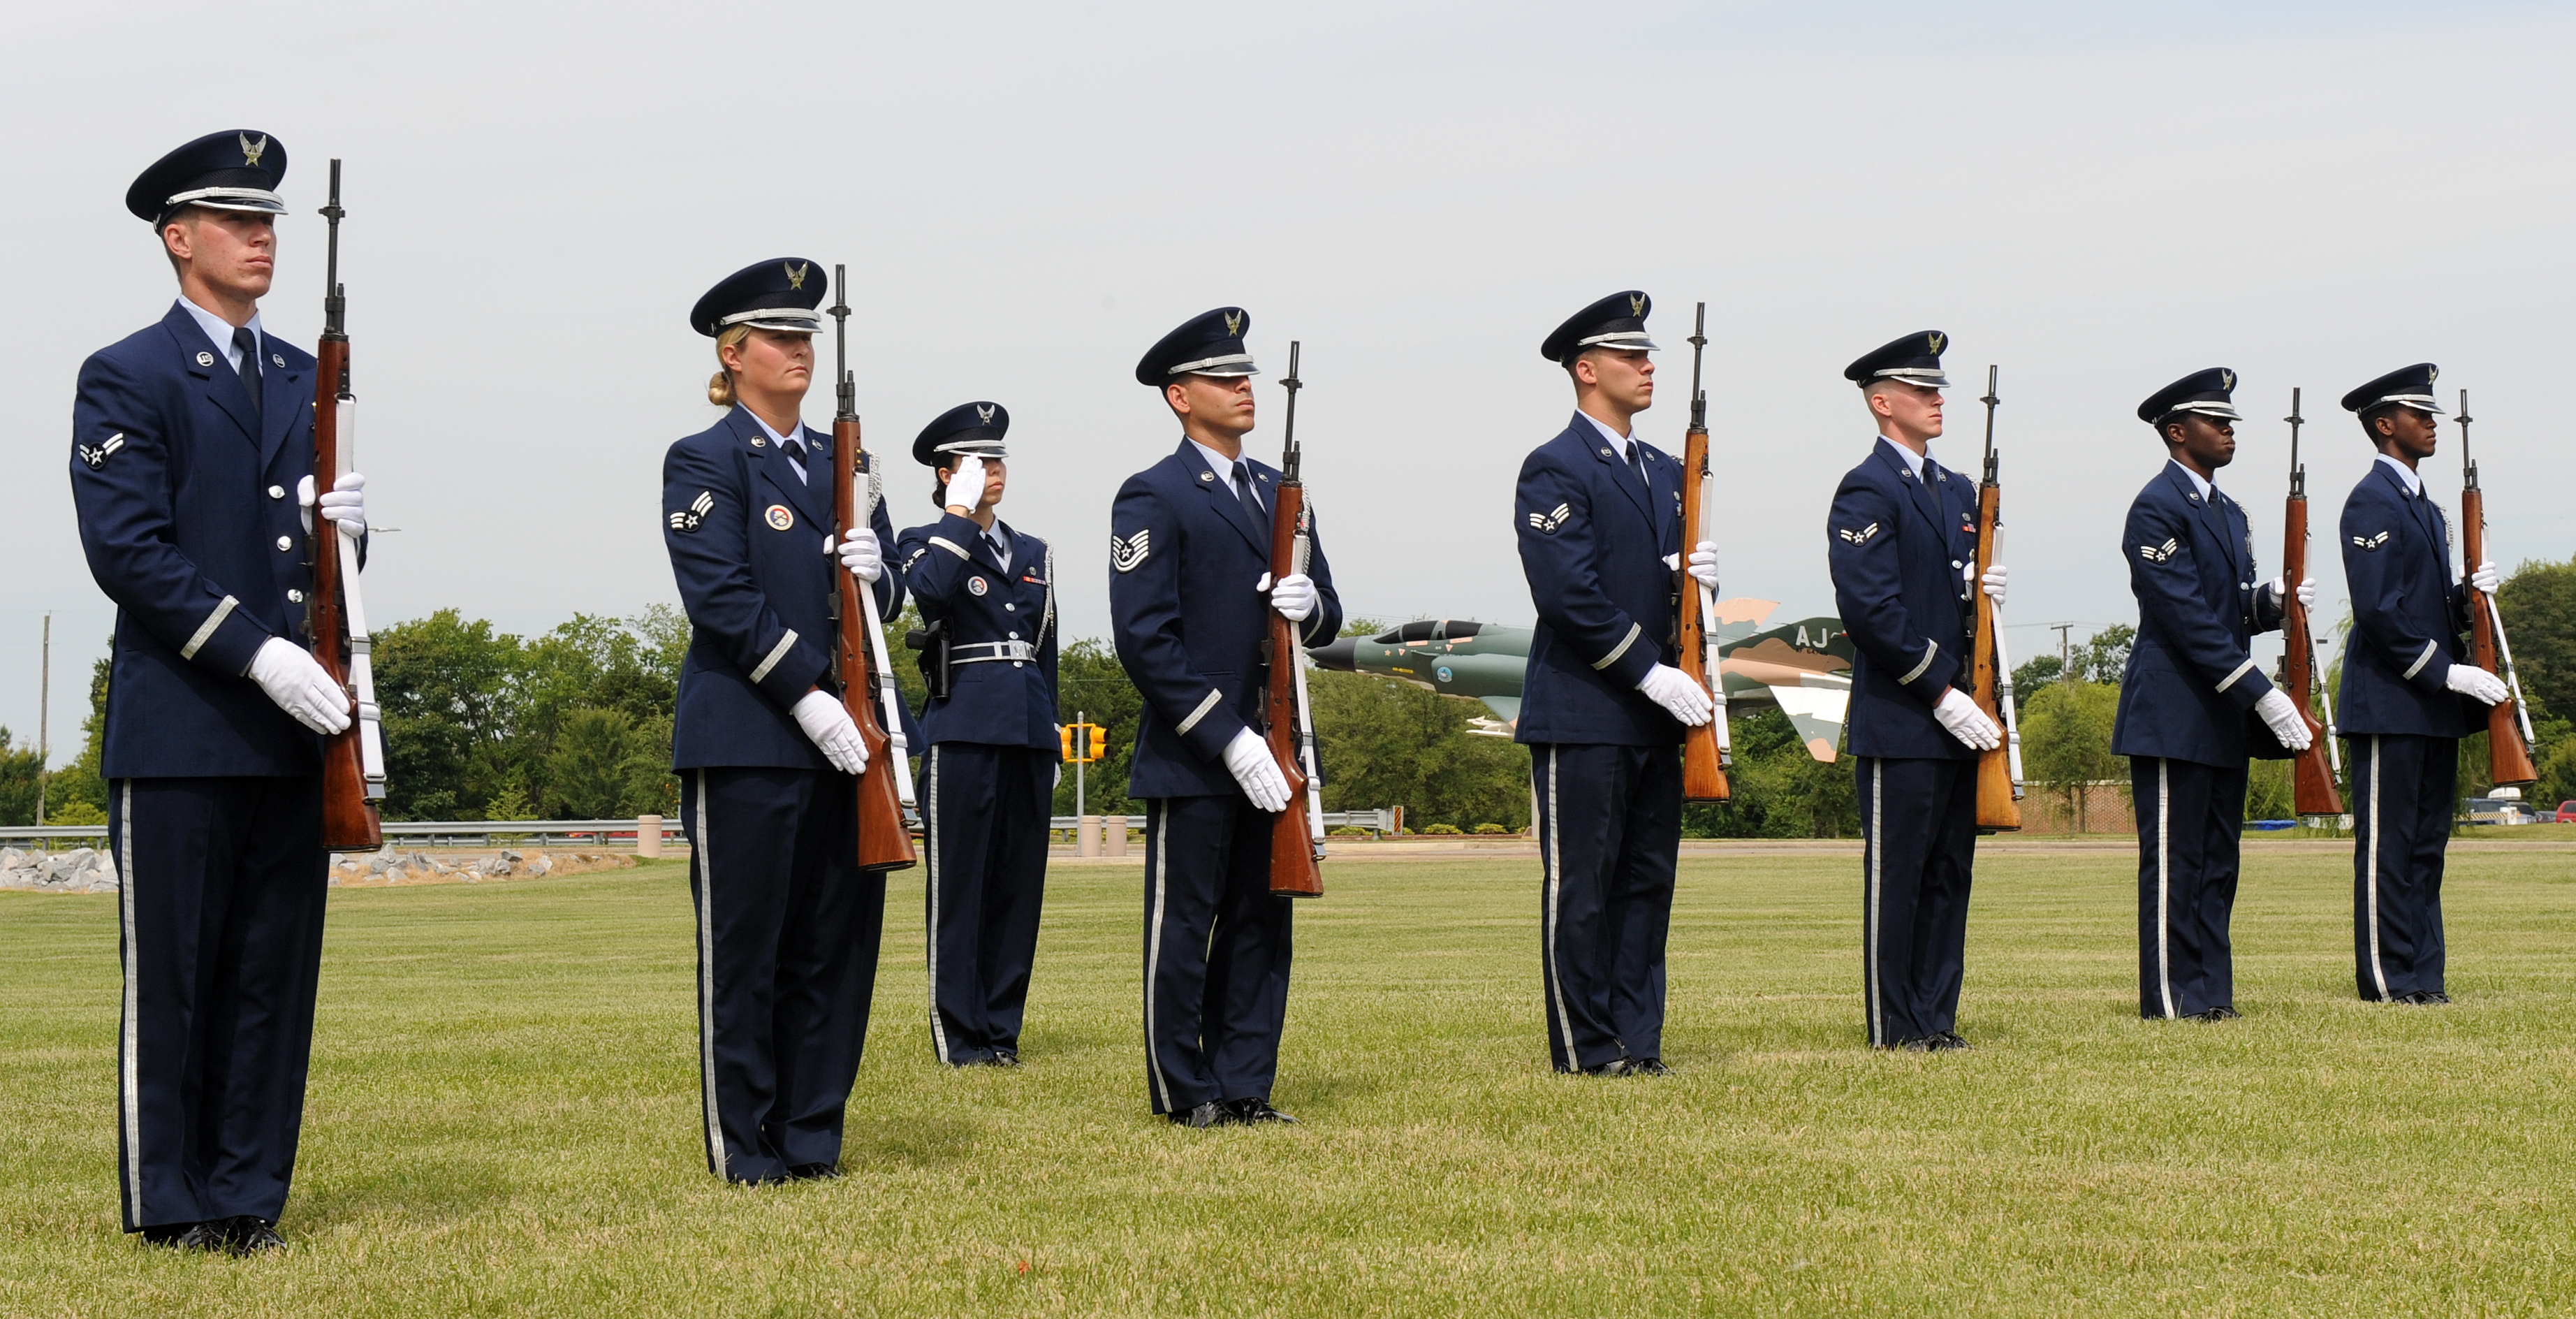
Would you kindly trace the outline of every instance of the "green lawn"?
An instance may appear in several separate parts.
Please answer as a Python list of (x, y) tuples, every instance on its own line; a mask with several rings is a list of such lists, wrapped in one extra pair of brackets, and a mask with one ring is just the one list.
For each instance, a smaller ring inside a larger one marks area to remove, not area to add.
[(2528, 1313), (2576, 1306), (2575, 853), (2456, 856), (2448, 899), (2457, 1006), (2435, 1011), (2364, 1006), (2351, 990), (2348, 859), (2258, 852), (2237, 917), (2241, 1021), (2216, 1027), (2135, 1019), (2134, 884), (2119, 855), (1990, 855), (1973, 912), (1962, 1055), (1876, 1055), (1861, 1047), (1856, 861), (1841, 857), (1726, 856), (1685, 862), (1672, 942), (1670, 1079), (1570, 1080), (1547, 1071), (1538, 1009), (1535, 863), (1521, 859), (1337, 864), (1302, 926), (1279, 1104), (1306, 1119), (1299, 1128), (1187, 1132), (1147, 1116), (1137, 1018), (1138, 869), (1066, 865), (1055, 872), (1023, 1072), (947, 1073), (932, 1063), (924, 1017), (918, 871), (900, 876), (842, 1182), (753, 1191), (725, 1188), (704, 1173), (696, 1127), (689, 904), (677, 866), (555, 880), (335, 893), (300, 1174), (283, 1255), (246, 1262), (145, 1249), (117, 1233), (111, 1114), (116, 988), (113, 899), (0, 893), (1, 1313), (254, 1315), (1036, 1313), (1264, 1314), (2081, 1313)]

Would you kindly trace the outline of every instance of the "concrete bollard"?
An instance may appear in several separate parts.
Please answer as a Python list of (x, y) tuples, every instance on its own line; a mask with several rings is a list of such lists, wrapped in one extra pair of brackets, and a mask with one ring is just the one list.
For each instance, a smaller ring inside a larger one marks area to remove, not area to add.
[(1128, 817), (1121, 815), (1103, 816), (1103, 854), (1110, 857), (1124, 857), (1128, 855)]
[(659, 859), (663, 854), (663, 817), (657, 814), (639, 816), (637, 823), (637, 841), (636, 854), (642, 859)]
[(1076, 840), (1076, 856), (1081, 857), (1097, 857), (1100, 853), (1100, 832), (1101, 816), (1086, 814), (1077, 817)]

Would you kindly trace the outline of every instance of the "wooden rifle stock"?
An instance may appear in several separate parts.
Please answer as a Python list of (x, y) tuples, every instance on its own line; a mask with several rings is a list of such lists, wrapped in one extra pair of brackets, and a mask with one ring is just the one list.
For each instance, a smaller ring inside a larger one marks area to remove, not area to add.
[(2293, 413), (2286, 419), (2292, 426), (2290, 485), (2285, 508), (2285, 543), (2282, 560), (2283, 581), (2288, 593), (2282, 601), (2285, 649), (2282, 668), (2282, 688), (2291, 698), (2312, 739), (2307, 750), (2296, 755), (2293, 762), (2295, 814), (2301, 817), (2341, 816), (2343, 805), (2329, 755), (2327, 730), (2311, 711), (2315, 694), (2314, 645), (2307, 610), (2298, 597), (2297, 588), (2304, 579), (2308, 539), (2308, 502), (2304, 487), (2304, 468), (2298, 461), (2299, 391), (2294, 388)]
[[(2517, 682), (2508, 684), (2514, 694), (2487, 709), (2491, 782), (2497, 785), (2518, 786), (2533, 783), (2537, 777), (2533, 754), (2523, 731)], [(2460, 404), (2464, 476), (2461, 513), (2464, 574), (2471, 573), (2485, 560), (2483, 496), (2476, 464), (2468, 455), (2468, 407), (2463, 389)], [(2511, 667), (2508, 649), (2500, 659), (2501, 623), (2491, 597), (2466, 584), (2471, 643), (2471, 660), (2476, 666), (2505, 679)]]
[[(841, 698), (867, 749), (867, 769), (856, 779), (858, 867), (863, 870), (903, 869), (916, 864), (917, 857), (892, 767), (892, 745), (873, 700), (867, 602), (861, 595), (870, 588), (834, 561), (838, 595), (835, 667)], [(834, 516), (841, 537), (868, 530), (857, 509), (857, 470), (862, 454), (860, 424), (854, 415), (842, 415), (834, 421)]]
[[(1302, 655), (1296, 625), (1275, 609), (1267, 610), (1267, 636), (1263, 645), (1268, 669), (1264, 702), (1265, 742), (1288, 787), (1288, 803), (1272, 822), (1269, 885), (1273, 896), (1321, 897), (1320, 851), (1308, 810), (1309, 781), (1301, 761), (1301, 719), (1298, 666)], [(1269, 576), (1274, 584), (1306, 569), (1304, 550), (1307, 510), (1294, 431), (1295, 391), (1302, 385), (1297, 376), (1296, 346), (1292, 344), (1290, 370), (1282, 382), (1290, 391), (1282, 479), (1275, 484)]]
[[(1720, 674), (1711, 671), (1711, 651), (1703, 589), (1684, 564), (1676, 569), (1678, 668), (1712, 694), (1715, 704), (1711, 722), (1685, 731), (1683, 750), (1683, 795), (1687, 802), (1717, 802), (1731, 799), (1722, 734), (1727, 716)], [(1704, 536), (1705, 492), (1710, 479), (1709, 440), (1705, 422), (1705, 399), (1699, 385), (1700, 355), (1704, 348), (1705, 303), (1700, 303), (1694, 336), (1694, 380), (1691, 419), (1684, 442), (1682, 506), (1682, 555), (1687, 556)]]
[(316, 495), (307, 542), (312, 572), (306, 629), (310, 653), (349, 698), (350, 723), (342, 732), (322, 738), (323, 840), (327, 852), (374, 851), (384, 846), (378, 808), (368, 798), (358, 697), (351, 685), (348, 622), (344, 602), (338, 525), (322, 515), (318, 496), (332, 488), (340, 472), (342, 399), (349, 397), (350, 345), (345, 332), (345, 297), (336, 275), (340, 161), (331, 161), (331, 200), (324, 212), (330, 227), (324, 330), (317, 348), (312, 474)]
[(1993, 412), (1996, 401), (1994, 368), (1990, 367), (1989, 392), (1987, 396), (1987, 442), (1983, 475), (1978, 488), (1977, 547), (1970, 580), (1965, 584), (1975, 606), (1971, 657), (1972, 699), (1994, 724), (1998, 734), (1997, 746), (1978, 755), (1975, 825), (1981, 830), (2018, 831), (2022, 826), (2009, 746), (2002, 736), (2008, 725), (1997, 701), (1999, 634), (1993, 602), (1982, 587), (1982, 575), (1994, 565), (2000, 506), (1999, 463), (1993, 444)]

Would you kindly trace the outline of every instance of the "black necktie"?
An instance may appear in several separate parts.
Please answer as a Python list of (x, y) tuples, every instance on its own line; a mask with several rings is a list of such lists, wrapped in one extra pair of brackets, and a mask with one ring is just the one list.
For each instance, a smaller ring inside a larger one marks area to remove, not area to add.
[(247, 392), (254, 417), (262, 415), (262, 374), (258, 363), (256, 336), (246, 326), (234, 328), (232, 342), (240, 357), (238, 370), (241, 381)]
[(783, 448), (787, 455), (796, 463), (800, 482), (809, 484), (803, 468), (808, 452), (799, 438), (789, 437), (783, 441)]
[(1653, 490), (1644, 468), (1641, 446), (1631, 440), (1627, 447), (1629, 465), (1643, 491), (1649, 498), (1649, 503), (1651, 507)]
[(995, 532), (985, 531), (982, 537), (992, 552), (995, 563), (1008, 571), (1008, 556), (1002, 541)]
[(1232, 466), (1232, 474), (1236, 489), (1244, 507), (1256, 528), (1268, 528), (1269, 516), (1253, 488), (1253, 478), (1246, 464), (1238, 459)]

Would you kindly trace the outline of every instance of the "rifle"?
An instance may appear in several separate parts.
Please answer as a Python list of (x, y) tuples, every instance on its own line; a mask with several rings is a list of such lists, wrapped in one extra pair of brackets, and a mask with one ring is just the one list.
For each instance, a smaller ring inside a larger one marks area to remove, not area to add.
[(2285, 420), (2291, 428), (2289, 487), (2285, 509), (2285, 544), (2282, 560), (2283, 581), (2287, 592), (2282, 602), (2285, 647), (2282, 664), (2282, 687), (2291, 694), (2311, 737), (2309, 748), (2294, 757), (2295, 812), (2299, 817), (2339, 816), (2344, 812), (2334, 769), (2329, 763), (2330, 736), (2311, 710), (2317, 687), (2314, 670), (2314, 644), (2306, 606), (2298, 600), (2297, 587), (2304, 578), (2308, 535), (2308, 512), (2304, 469), (2298, 451), (2301, 425), (2301, 390), (2293, 387), (2293, 411)]
[[(2493, 598), (2468, 585), (2467, 589), (2471, 631), (2472, 663), (2505, 679), (2511, 690), (2510, 700), (2490, 707), (2487, 712), (2491, 782), (2500, 785), (2526, 785), (2537, 779), (2532, 750), (2533, 735), (2500, 614)], [(2462, 538), (2464, 577), (2485, 559), (2483, 499), (2477, 465), (2470, 455), (2468, 432), (2470, 418), (2465, 389), (2460, 391), (2460, 423), (2464, 476), (2462, 495)]]
[[(1710, 692), (1715, 706), (1710, 723), (1685, 731), (1683, 797), (1687, 801), (1726, 801), (1732, 795), (1725, 769), (1731, 764), (1731, 744), (1717, 639), (1709, 626), (1714, 614), (1714, 593), (1676, 565), (1676, 593), (1679, 604), (1677, 638), (1681, 671)], [(1685, 478), (1682, 513), (1684, 556), (1702, 539), (1708, 488), (1713, 480), (1709, 462), (1704, 391), (1701, 386), (1701, 361), (1705, 343), (1705, 302), (1698, 303), (1694, 334), (1688, 338), (1694, 349), (1694, 370), (1690, 422), (1685, 439), (1683, 459)]]
[(326, 851), (374, 851), (383, 846), (379, 806), (387, 792), (380, 714), (372, 681), (371, 644), (360, 595), (358, 538), (321, 515), (318, 498), (353, 468), (354, 397), (350, 387), (350, 345), (345, 329), (345, 290), (337, 278), (341, 161), (330, 163), (330, 201), (321, 211), (329, 226), (324, 328), (318, 342), (313, 430), (316, 501), (306, 545), (313, 586), (307, 601), (306, 633), (311, 655), (350, 697), (352, 721), (343, 732), (325, 737), (322, 744), (323, 838)]
[[(863, 872), (911, 868), (918, 861), (904, 810), (914, 799), (907, 749), (900, 719), (900, 699), (886, 654), (874, 591), (834, 562), (836, 588), (829, 605), (837, 629), (833, 669), (844, 705), (867, 749), (867, 769), (857, 778), (857, 863)], [(855, 379), (847, 364), (846, 265), (836, 265), (834, 278), (836, 335), (837, 407), (833, 425), (833, 495), (836, 528), (839, 538), (867, 532), (878, 498), (874, 473), (864, 511), (857, 499), (857, 475), (862, 456), (861, 425), (855, 409)]]
[[(1270, 890), (1274, 896), (1318, 898), (1322, 893), (1320, 862), (1324, 855), (1319, 783), (1310, 710), (1301, 662), (1303, 652), (1290, 619), (1270, 609), (1264, 649), (1268, 667), (1265, 702), (1266, 742), (1289, 788), (1290, 805), (1272, 822)], [(1304, 573), (1312, 556), (1311, 514), (1300, 477), (1301, 453), (1293, 432), (1297, 392), (1303, 386), (1298, 374), (1300, 343), (1291, 341), (1289, 370), (1281, 383), (1288, 392), (1283, 459), (1273, 515), (1270, 579), (1274, 584), (1289, 575)]]
[(2000, 505), (1999, 463), (1994, 441), (1994, 412), (2000, 401), (1997, 395), (1998, 368), (1990, 364), (1988, 392), (1981, 400), (1987, 409), (1983, 474), (1978, 489), (1977, 547), (1968, 585), (1976, 606), (1971, 664), (1974, 701), (2005, 733), (2004, 744), (1979, 754), (1975, 824), (1983, 831), (2018, 831), (2021, 825), (2018, 803), (2024, 792), (2012, 678), (2005, 656), (1999, 606), (1982, 590), (1981, 577), (1994, 564)]

